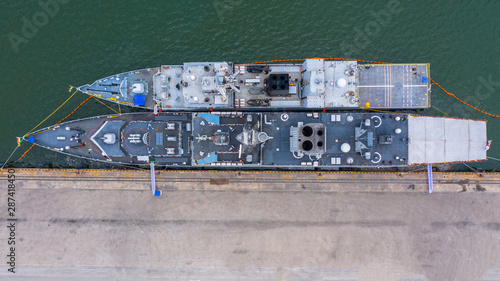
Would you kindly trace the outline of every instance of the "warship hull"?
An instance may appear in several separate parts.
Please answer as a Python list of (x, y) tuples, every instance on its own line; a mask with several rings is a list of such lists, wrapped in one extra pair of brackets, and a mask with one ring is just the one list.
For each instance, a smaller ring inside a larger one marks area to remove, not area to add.
[(359, 64), (355, 61), (329, 61), (322, 59), (309, 59), (301, 64), (236, 64), (229, 62), (212, 62), (186, 63), (182, 65), (169, 65), (127, 72), (100, 79), (91, 84), (78, 87), (80, 91), (98, 98), (120, 104), (153, 110), (180, 111), (237, 110), (241, 111), (250, 110), (262, 111), (283, 110), (291, 110), (340, 109), (344, 110), (369, 108), (390, 109), (417, 109), (430, 107), (430, 81), (429, 64)]
[(406, 114), (348, 112), (336, 113), (315, 113), (295, 112), (289, 113), (267, 112), (245, 112), (228, 111), (224, 112), (158, 113), (137, 113), (101, 116), (71, 121), (40, 130), (24, 137), (28, 141), (48, 149), (76, 157), (116, 164), (143, 165), (153, 162), (158, 166), (199, 169), (238, 169), (337, 170), (341, 168), (365, 168), (398, 167), (431, 163), (451, 163), (486, 160), (486, 121), (436, 117), (415, 116)]

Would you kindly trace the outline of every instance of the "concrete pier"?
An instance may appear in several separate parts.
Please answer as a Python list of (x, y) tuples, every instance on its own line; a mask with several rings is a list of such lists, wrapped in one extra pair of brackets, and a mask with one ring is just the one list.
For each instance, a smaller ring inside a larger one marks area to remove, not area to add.
[[(227, 171), (157, 170), (156, 175), (157, 189), (167, 192), (174, 191), (269, 191), (279, 192), (304, 191), (329, 192), (428, 192), (428, 177), (426, 172), (401, 173), (393, 172), (332, 172), (248, 171)], [(16, 169), (16, 177), (22, 180), (19, 184), (23, 187), (40, 189), (49, 188), (132, 190), (150, 190), (151, 175), (149, 170), (95, 170), (73, 169)], [(454, 192), (475, 191), (500, 192), (500, 173), (474, 173), (470, 172), (454, 173), (444, 173), (434, 172), (434, 192)], [(4, 177), (4, 170), (0, 175)]]
[(0, 280), (298, 280), (500, 280), (500, 175), (496, 173), (434, 173), (434, 194), (428, 194), (427, 173), (287, 172), (230, 172), (156, 171), (156, 186), (164, 192), (161, 197), (152, 197), (149, 171), (22, 169), (14, 171), (16, 190), (16, 274), (8, 272), (7, 257), (9, 253), (7, 201), (8, 170), (1, 171), (0, 181), (5, 187), (0, 194), (0, 214), (4, 225), (0, 229), (0, 256), (5, 257), (0, 266)]

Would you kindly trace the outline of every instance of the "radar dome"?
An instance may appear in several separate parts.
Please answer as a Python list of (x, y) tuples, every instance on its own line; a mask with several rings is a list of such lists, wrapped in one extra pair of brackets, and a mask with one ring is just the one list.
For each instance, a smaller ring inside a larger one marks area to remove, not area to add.
[(341, 78), (337, 80), (336, 83), (339, 88), (342, 88), (346, 86), (347, 82), (345, 78)]
[(341, 146), (341, 151), (344, 153), (348, 153), (350, 151), (351, 147), (348, 143), (343, 143)]

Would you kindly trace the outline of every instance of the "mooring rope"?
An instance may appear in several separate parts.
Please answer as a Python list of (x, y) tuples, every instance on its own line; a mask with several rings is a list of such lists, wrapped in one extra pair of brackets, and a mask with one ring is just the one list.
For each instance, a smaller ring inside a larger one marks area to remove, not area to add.
[(4, 163), (0, 169), (0, 170), (4, 170), (2, 169), (6, 166), (10, 159), (16, 151), (20, 146), (16, 146), (16, 147), (12, 152), (8, 158)]
[(35, 145), (34, 142), (31, 147), (25, 152), (23, 154), (17, 161), (18, 161), (22, 160), (25, 156)]
[(78, 109), (86, 102), (91, 98), (92, 98), (90, 95), (89, 97), (77, 106), (72, 112), (62, 119), (55, 124), (56, 125), (57, 125), (66, 119), (70, 116)]
[(101, 101), (95, 97), (94, 96), (90, 96), (92, 97), (103, 105), (105, 106), (114, 112), (118, 114), (119, 114), (117, 111), (112, 108)]
[(490, 160), (495, 160), (500, 162), (500, 159), (489, 156), (487, 158), (488, 160), (492, 159)]
[(443, 111), (439, 109), (433, 105), (430, 106), (432, 107), (444, 115), (448, 117), (449, 117), (449, 115)]
[(432, 79), (429, 80), (433, 81), (431, 82), (437, 86), (447, 94), (451, 96), (460, 102), (482, 113), (486, 115), (498, 118), (500, 118), (500, 116), (498, 115), (491, 114), (475, 107), (468, 103), (460, 99), (455, 95), (452, 93), (445, 90), (442, 86), (437, 83)]
[(26, 132), (25, 136), (32, 132), (37, 128), (49, 118), (55, 113), (71, 99), (78, 91), (76, 91), (66, 100), (55, 110), (48, 116), (42, 121), (31, 130), (27, 133)]
[(461, 163), (476, 173), (478, 173), (478, 171), (474, 169), (470, 166), (464, 163)]
[[(31, 130), (27, 133), (23, 136), (25, 137), (28, 136), (32, 132), (55, 113), (71, 99), (78, 91), (78, 89), (55, 110), (41, 122)], [(78, 105), (72, 112), (56, 123), (55, 125), (59, 124), (63, 121), (69, 117), (86, 102), (92, 97), (90, 96), (85, 100)], [(22, 160), (26, 155), (35, 145), (35, 143), (33, 143), (31, 147), (26, 151), (23, 154), (16, 162)], [(33, 134), (32, 135), (40, 133), (51, 129), (54, 126), (52, 126), (47, 129)], [(11, 155), (8, 160), (10, 159), (10, 158), (20, 145), (19, 144)], [(6, 161), (2, 167), (2, 170), (5, 165), (6, 165), (8, 161)], [(71, 86), (69, 91), (70, 91), (74, 88), (72, 87)]]

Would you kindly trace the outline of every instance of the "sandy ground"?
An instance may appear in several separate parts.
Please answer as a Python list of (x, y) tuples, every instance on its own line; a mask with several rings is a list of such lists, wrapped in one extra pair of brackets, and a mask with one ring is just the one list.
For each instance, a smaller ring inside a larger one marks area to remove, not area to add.
[[(424, 192), (359, 192), (356, 183), (352, 183), (352, 191), (319, 191), (314, 189), (315, 182), (307, 183), (300, 189), (295, 188), (296, 184), (282, 184), (279, 190), (268, 189), (264, 191), (210, 190), (186, 190), (174, 182), (159, 187), (165, 189), (162, 197), (152, 197), (149, 190), (106, 190), (73, 188), (72, 181), (58, 183), (59, 188), (45, 188), (41, 182), (18, 179), (16, 197), (16, 274), (7, 272), (8, 234), (6, 178), (2, 177), (5, 186), (0, 194), (2, 225), (0, 235), (0, 255), (4, 256), (0, 272), (0, 280), (276, 280), (403, 280), (408, 281), (437, 280), (500, 280), (500, 192), (443, 192), (430, 195)], [(128, 182), (121, 182), (121, 189), (126, 189)], [(408, 190), (406, 182), (401, 190)]]

